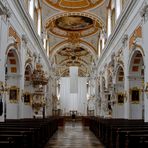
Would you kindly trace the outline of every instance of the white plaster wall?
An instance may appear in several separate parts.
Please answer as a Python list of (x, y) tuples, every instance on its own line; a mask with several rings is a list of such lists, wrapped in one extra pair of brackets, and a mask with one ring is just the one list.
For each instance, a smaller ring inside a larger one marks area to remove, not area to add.
[[(143, 35), (143, 44), (145, 55), (144, 59), (145, 65), (145, 81), (147, 84), (148, 80), (148, 19), (145, 19), (147, 20), (143, 22), (143, 31), (142, 29), (143, 33), (142, 31)], [(144, 118), (145, 122), (148, 122), (148, 95), (145, 94), (144, 97)]]
[[(109, 62), (110, 64), (111, 56), (113, 53), (117, 53), (119, 50), (123, 48), (124, 56), (123, 60), (124, 66), (125, 79), (124, 88), (126, 90), (127, 94), (127, 101), (125, 102), (123, 107), (119, 106), (118, 107), (116, 106), (113, 107), (113, 116), (116, 117), (116, 116), (119, 117), (119, 116), (123, 117), (127, 119), (132, 118), (130, 117), (137, 119), (142, 118), (142, 106), (141, 102), (139, 105), (130, 105), (129, 88), (134, 84), (135, 85), (139, 85), (139, 82), (135, 83), (130, 83), (130, 87), (129, 86), (129, 69), (130, 63), (129, 58), (132, 49), (129, 49), (129, 39), (131, 35), (138, 26), (141, 25), (142, 21), (142, 19), (140, 16), (140, 10), (141, 10), (143, 6), (144, 0), (140, 0), (142, 1), (134, 1), (136, 2), (131, 1), (128, 3), (127, 4), (128, 6), (132, 6), (130, 9), (128, 8), (123, 11), (122, 12), (119, 17), (117, 21), (117, 25), (112, 34), (109, 38), (104, 49), (104, 51), (102, 51), (102, 55), (101, 55), (99, 60), (98, 61), (98, 74), (102, 73), (103, 70), (106, 64), (107, 66)], [(143, 40), (140, 44), (141, 44), (143, 48), (143, 43), (145, 46), (146, 49), (148, 46), (147, 39), (148, 29), (148, 25), (146, 22), (143, 28), (142, 27), (144, 33)], [(126, 45), (123, 46), (122, 40), (124, 36), (125, 35), (129, 36), (128, 37), (128, 40), (126, 41)], [(148, 60), (146, 57), (148, 56), (148, 50), (147, 52), (145, 48), (144, 50), (145, 54), (146, 54), (144, 58), (146, 58), (145, 60), (146, 61), (148, 61)], [(148, 102), (146, 98), (144, 103), (145, 105), (145, 110), (147, 110), (148, 106), (147, 104)], [(145, 115), (145, 119), (147, 116), (147, 122), (148, 120), (148, 111), (146, 111)], [(148, 68), (145, 69), (147, 69), (146, 72), (145, 76), (147, 77), (148, 69)], [(146, 62), (145, 66), (147, 67), (147, 62)], [(148, 80), (148, 78), (144, 78), (146, 79), (144, 80)], [(130, 3), (132, 2), (133, 4), (131, 5)]]
[(131, 104), (130, 107), (130, 118), (133, 119), (142, 119), (142, 105), (140, 104)]
[(31, 106), (29, 105), (24, 105), (23, 103), (23, 118), (33, 118), (33, 111)]
[[(20, 6), (18, 10), (18, 2), (12, 1), (6, 1), (7, 5), (10, 10), (11, 14), (10, 18), (5, 20), (1, 20), (2, 17), (0, 15), (0, 59), (1, 58), (0, 62), (0, 66), (4, 68), (0, 68), (0, 79), (6, 80), (5, 79), (4, 73), (5, 67), (4, 69), (5, 65), (4, 64), (6, 59), (2, 57), (5, 57), (5, 51), (8, 45), (8, 38), (7, 40), (8, 34), (8, 28), (7, 24), (8, 24), (14, 28), (20, 38), (21, 39), (23, 34), (24, 35), (25, 35), (27, 39), (27, 44), (26, 44), (21, 40), (21, 45), (19, 49), (20, 63), (20, 77), (16, 76), (18, 80), (14, 80), (15, 78), (8, 80), (9, 86), (18, 86), (20, 89), (19, 99), (18, 103), (11, 103), (9, 102), (9, 98), (7, 98), (7, 103), (6, 107), (7, 113), (7, 118), (14, 118), (12, 119), (21, 118), (29, 118), (33, 116), (33, 113), (31, 107), (26, 105), (22, 102), (22, 93), (24, 90), (24, 68), (26, 60), (25, 56), (26, 54), (27, 46), (32, 53), (36, 52), (36, 54), (40, 53), (41, 57), (41, 58), (48, 73), (49, 73), (50, 69), (49, 70), (50, 63), (45, 54), (43, 50), (43, 46), (41, 40), (36, 32), (34, 27), (33, 22), (27, 13), (23, 13), (24, 10), (20, 12)], [(3, 115), (1, 118), (0, 116), (0, 121), (4, 119)], [(30, 21), (27, 22), (28, 18)]]
[[(5, 60), (4, 56), (5, 58), (5, 53), (7, 45), (7, 35), (8, 31), (7, 27), (8, 23), (4, 18), (5, 17), (0, 16), (0, 68), (1, 66), (0, 71), (0, 81), (2, 81), (4, 85), (5, 81), (5, 76), (4, 72), (5, 68), (4, 69), (5, 65)], [(2, 97), (3, 101), (3, 115), (1, 116), (0, 117), (0, 122), (3, 121), (4, 121), (4, 114), (5, 107), (4, 103), (6, 98), (5, 99), (5, 94), (3, 94), (3, 99)]]
[(6, 119), (18, 119), (19, 117), (19, 108), (18, 103), (12, 103), (14, 104), (10, 103), (7, 102), (6, 113)]
[(115, 106), (115, 110), (113, 112), (115, 113), (112, 115), (116, 115), (112, 117), (115, 118), (124, 118), (124, 104), (116, 104)]
[(68, 77), (62, 77), (60, 80), (60, 87), (61, 85), (60, 92), (60, 98), (61, 108), (63, 111), (63, 113), (69, 113), (70, 110), (76, 110), (83, 115), (86, 115), (87, 106), (87, 102), (86, 93), (87, 95), (86, 83), (87, 79), (85, 78), (80, 78), (79, 76), (78, 81), (78, 93), (76, 94), (71, 94), (70, 91), (70, 78)]

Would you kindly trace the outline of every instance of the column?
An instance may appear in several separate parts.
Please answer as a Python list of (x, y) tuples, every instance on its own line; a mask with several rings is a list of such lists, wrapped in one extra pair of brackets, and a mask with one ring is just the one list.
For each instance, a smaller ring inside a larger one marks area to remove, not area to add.
[[(2, 13), (2, 15), (0, 15), (0, 26), (1, 30), (0, 37), (1, 38), (0, 43), (0, 68), (1, 66), (0, 71), (0, 80), (3, 84), (5, 90), (5, 88), (5, 64), (6, 58), (7, 58), (5, 53), (6, 53), (7, 48), (8, 44), (7, 46), (8, 36), (8, 25), (7, 16), (5, 15), (8, 15), (4, 13), (6, 12)], [(6, 100), (6, 92), (4, 91), (3, 90), (2, 95), (3, 109), (3, 113), (1, 117), (0, 115), (0, 122), (3, 122), (5, 120)]]
[[(144, 78), (145, 84), (148, 83), (148, 75), (147, 77), (148, 73), (148, 61), (147, 63), (148, 59), (148, 49), (147, 51), (148, 47), (148, 40), (147, 42), (148, 34), (148, 4), (145, 4), (145, 5), (142, 9), (140, 13), (142, 18), (142, 29), (143, 33), (142, 31), (143, 42), (144, 54), (145, 52), (144, 60), (144, 64), (145, 68), (144, 73)], [(147, 122), (148, 122), (148, 94), (144, 93), (144, 121)]]
[(124, 51), (123, 49), (124, 65), (124, 79), (125, 77), (124, 84), (124, 89), (126, 93), (126, 98), (125, 98), (126, 100), (124, 104), (124, 112), (125, 110), (124, 114), (124, 118), (127, 119), (131, 118), (130, 117), (130, 105), (129, 90), (129, 67), (128, 62), (129, 56), (128, 41), (128, 36), (126, 35), (125, 34), (122, 40), (122, 42), (123, 46), (122, 44)]
[(22, 39), (20, 52), (21, 61), (20, 59), (21, 63), (19, 63), (23, 66), (20, 67), (20, 75), (21, 73), (20, 82), (20, 93), (19, 108), (19, 118), (24, 118), (24, 99), (21, 97), (23, 97), (24, 87), (24, 81), (25, 67), (25, 56), (27, 48), (26, 44), (27, 46), (27, 41), (28, 41), (27, 37), (24, 33), (22, 36)]

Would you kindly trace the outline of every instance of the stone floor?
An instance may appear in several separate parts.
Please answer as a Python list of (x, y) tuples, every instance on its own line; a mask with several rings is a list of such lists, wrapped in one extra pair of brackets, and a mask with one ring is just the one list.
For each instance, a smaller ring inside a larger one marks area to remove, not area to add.
[(48, 142), (45, 148), (104, 148), (104, 147), (91, 131), (90, 132), (88, 127), (84, 127), (80, 124), (82, 123), (74, 123), (70, 122), (72, 123), (67, 123), (64, 128), (60, 127), (59, 129)]

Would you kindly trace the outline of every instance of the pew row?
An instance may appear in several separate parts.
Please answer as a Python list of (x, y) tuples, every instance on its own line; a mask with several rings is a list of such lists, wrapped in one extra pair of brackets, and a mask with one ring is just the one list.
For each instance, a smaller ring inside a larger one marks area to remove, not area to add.
[(44, 148), (44, 147), (51, 136), (55, 133), (58, 128), (58, 118), (56, 118), (50, 117), (52, 118), (44, 119), (29, 119), (11, 120), (6, 120), (5, 122), (1, 123), (0, 124), (0, 147), (9, 148)]
[(107, 148), (134, 148), (132, 147), (140, 148), (144, 148), (148, 147), (148, 123), (146, 123), (142, 120), (136, 120), (118, 119), (107, 119), (96, 117), (90, 117), (89, 119), (90, 124), (89, 125), (90, 130), (94, 133), (105, 146)]

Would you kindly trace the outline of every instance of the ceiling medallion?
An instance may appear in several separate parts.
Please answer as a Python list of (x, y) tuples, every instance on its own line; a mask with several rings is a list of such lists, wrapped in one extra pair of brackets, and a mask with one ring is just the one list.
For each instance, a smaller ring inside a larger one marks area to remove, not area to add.
[(93, 24), (93, 20), (90, 18), (83, 16), (77, 16), (71, 15), (73, 16), (64, 16), (59, 18), (55, 21), (55, 25), (61, 29), (63, 30), (72, 31), (78, 31), (87, 29), (91, 27), (92, 27)]
[(66, 11), (80, 11), (89, 9), (93, 8), (97, 6), (99, 6), (105, 1), (103, 0), (45, 0), (43, 1), (50, 5), (58, 9), (60, 9)]
[(59, 36), (66, 37), (68, 36), (69, 32), (79, 32), (80, 36), (81, 37), (79, 38), (84, 37), (91, 35), (95, 33), (100, 29), (102, 28), (102, 24), (96, 20), (91, 18), (87, 16), (75, 15), (70, 15), (66, 16), (62, 16), (58, 18), (52, 19), (52, 21), (49, 20), (46, 26), (46, 29), (53, 33), (54, 34)]

